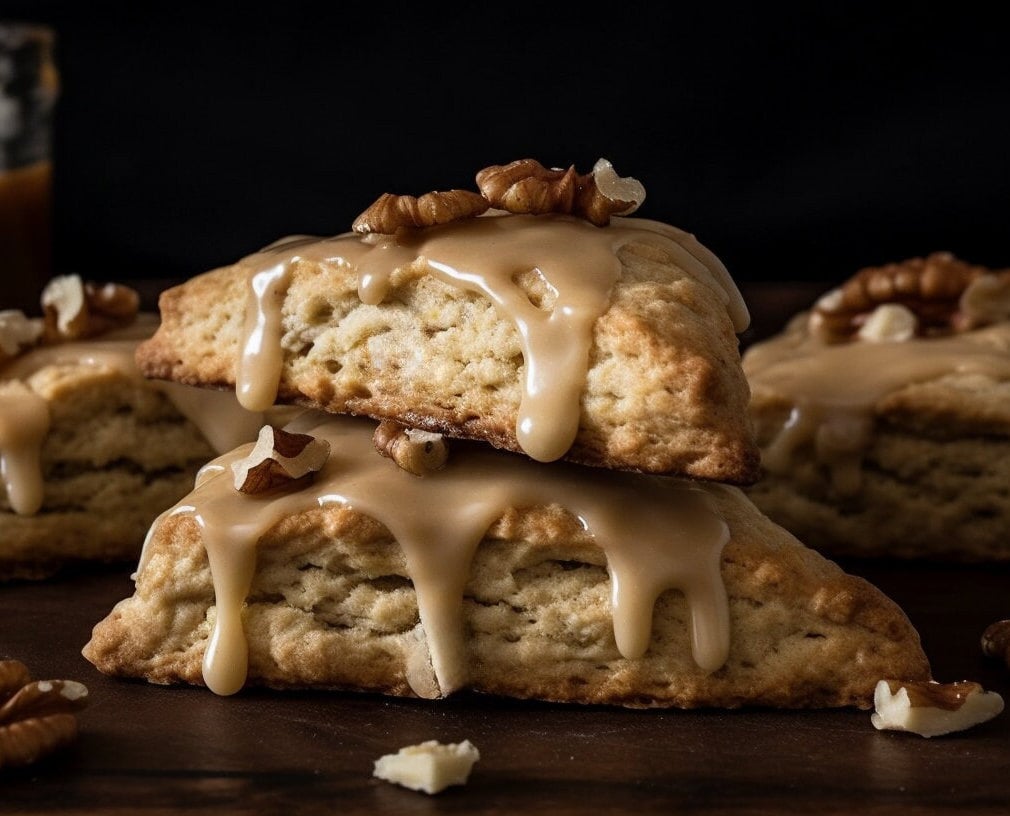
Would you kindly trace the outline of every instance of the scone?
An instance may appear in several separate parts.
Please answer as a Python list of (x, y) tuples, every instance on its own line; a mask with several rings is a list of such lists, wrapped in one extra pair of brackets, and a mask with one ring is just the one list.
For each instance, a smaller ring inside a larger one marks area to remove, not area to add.
[(217, 694), (233, 694), (249, 683), (280, 687), (346, 688), (436, 698), (464, 689), (536, 699), (632, 706), (869, 706), (879, 678), (928, 679), (930, 670), (916, 634), (901, 610), (865, 582), (852, 578), (762, 517), (737, 486), (753, 479), (757, 450), (745, 411), (748, 395), (734, 332), (746, 329), (748, 314), (724, 267), (692, 238), (669, 226), (625, 217), (644, 191), (602, 161), (589, 177), (524, 161), (478, 173), (481, 195), (461, 191), (379, 199), (345, 236), (285, 241), (228, 268), (196, 278), (162, 296), (163, 328), (137, 352), (146, 375), (206, 386), (232, 385), (250, 409), (285, 400), (309, 407), (285, 429), (264, 428), (256, 444), (239, 448), (203, 468), (193, 492), (153, 524), (136, 576), (136, 590), (96, 626), (84, 653), (102, 672), (163, 682), (204, 683)]
[[(535, 162), (519, 162), (479, 174), (490, 199), (463, 191), (428, 194), (439, 199), (385, 196), (356, 223), (357, 230), (332, 238), (285, 239), (228, 267), (206, 273), (161, 294), (159, 331), (139, 349), (138, 361), (145, 376), (196, 385), (237, 388), (241, 403), (256, 411), (278, 402), (391, 420), (451, 436), (479, 440), (544, 461), (564, 459), (584, 464), (747, 484), (757, 475), (758, 454), (747, 419), (748, 386), (740, 369), (738, 337), (750, 318), (740, 295), (721, 262), (691, 236), (668, 225), (639, 218), (608, 216), (601, 227), (550, 199), (537, 210), (513, 190), (537, 182), (553, 193), (573, 172), (547, 171)], [(597, 192), (611, 170), (604, 161), (580, 188)], [(504, 176), (513, 183), (503, 191), (492, 185)]]
[[(917, 634), (901, 610), (866, 581), (846, 574), (763, 516), (737, 487), (556, 463), (544, 464), (482, 445), (454, 443), (444, 467), (418, 476), (379, 454), (373, 445), (373, 421), (307, 412), (255, 455), (248, 445), (207, 465), (194, 490), (154, 526), (136, 577), (136, 590), (96, 626), (83, 654), (103, 672), (162, 683), (206, 684), (218, 694), (231, 694), (246, 685), (350, 689), (434, 698), (465, 689), (524, 698), (637, 707), (870, 706), (878, 679), (927, 680), (930, 671)], [(274, 477), (250, 495), (251, 472), (265, 463)], [(293, 463), (314, 458), (320, 445), (324, 449), (312, 482)]]
[[(118, 284), (105, 289), (107, 296), (122, 300), (122, 312), (113, 318), (99, 304), (99, 288), (83, 284), (76, 275), (53, 279), (42, 297), (52, 320), (26, 318), (21, 312), (0, 311), (0, 467), (0, 579), (45, 577), (76, 561), (128, 562), (137, 558), (147, 529), (158, 513), (187, 492), (199, 467), (217, 454), (255, 436), (264, 418), (241, 409), (232, 395), (148, 382), (135, 370), (134, 355), (138, 343), (151, 335), (157, 324), (156, 315), (138, 314), (136, 293)], [(50, 298), (73, 298), (75, 289), (79, 298), (76, 325), (72, 327), (64, 307), (62, 323)]]
[(1010, 274), (964, 263), (946, 252), (863, 270), (794, 319), (780, 335), (747, 348), (742, 362), (752, 390), (751, 412), (762, 451), (762, 478), (746, 490), (760, 509), (807, 544), (833, 556), (897, 557), (969, 562), (1010, 561)]

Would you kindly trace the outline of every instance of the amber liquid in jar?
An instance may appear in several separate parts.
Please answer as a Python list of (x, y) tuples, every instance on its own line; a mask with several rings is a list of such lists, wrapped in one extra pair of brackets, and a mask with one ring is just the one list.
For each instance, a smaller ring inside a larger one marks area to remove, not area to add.
[(21, 309), (32, 315), (40, 312), (39, 296), (44, 285), (53, 273), (51, 124), (59, 83), (53, 56), (53, 32), (45, 26), (28, 23), (11, 23), (0, 21), (0, 309)]

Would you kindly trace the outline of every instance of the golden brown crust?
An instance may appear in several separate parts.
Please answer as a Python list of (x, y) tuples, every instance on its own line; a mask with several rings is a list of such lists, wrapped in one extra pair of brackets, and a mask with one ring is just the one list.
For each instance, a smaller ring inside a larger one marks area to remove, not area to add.
[[(762, 516), (738, 490), (726, 487), (717, 491), (718, 507), (732, 531), (721, 569), (730, 600), (731, 642), (728, 663), (710, 675), (699, 669), (691, 657), (689, 612), (680, 592), (661, 595), (655, 612), (652, 645), (641, 660), (623, 659), (614, 645), (605, 556), (573, 517), (557, 506), (508, 512), (489, 529), (475, 556), (463, 599), (470, 689), (487, 693), (567, 702), (647, 707), (870, 707), (875, 683), (884, 676), (918, 681), (931, 675), (916, 632), (898, 607), (866, 581), (846, 574)], [(403, 554), (384, 526), (349, 509), (331, 506), (284, 519), (259, 541), (257, 572), (243, 617), (250, 648), (250, 685), (354, 689), (411, 696), (407, 678), (419, 653), (427, 651)], [(215, 613), (210, 572), (195, 522), (179, 516), (162, 526), (132, 598), (124, 599), (96, 628), (83, 654), (104, 673), (164, 683), (202, 683), (201, 663)]]
[[(501, 320), (489, 299), (437, 281), (420, 262), (398, 272), (391, 293), (380, 306), (366, 306), (358, 300), (355, 270), (305, 261), (296, 264), (282, 309), (285, 358), (278, 399), (328, 411), (387, 419), (450, 436), (486, 441), (498, 447), (519, 452), (514, 428), (520, 395), (522, 356), (515, 327)], [(666, 253), (654, 247), (632, 244), (620, 251), (623, 273), (613, 292), (610, 307), (596, 323), (578, 436), (566, 459), (595, 466), (674, 474), (739, 484), (749, 483), (757, 476), (758, 455), (746, 414), (747, 383), (740, 369), (737, 338), (719, 294), (677, 267)], [(140, 347), (137, 358), (145, 376), (204, 386), (234, 386), (249, 270), (239, 264), (209, 272), (161, 294), (162, 326), (153, 338)]]

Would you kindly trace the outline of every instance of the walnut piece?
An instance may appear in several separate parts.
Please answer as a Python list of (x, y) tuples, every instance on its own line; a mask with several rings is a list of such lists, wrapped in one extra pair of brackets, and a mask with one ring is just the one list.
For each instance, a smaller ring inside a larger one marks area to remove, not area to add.
[(21, 310), (1, 310), (0, 315), (0, 364), (11, 360), (27, 349), (35, 345), (40, 339), (44, 331), (43, 320), (36, 318), (28, 318)]
[(914, 258), (881, 266), (863, 268), (839, 288), (829, 292), (817, 301), (810, 315), (810, 330), (828, 342), (841, 342), (853, 338), (881, 305), (889, 304), (898, 305), (908, 310), (916, 319), (915, 334), (919, 336), (942, 334), (975, 328), (994, 319), (987, 310), (976, 306), (979, 300), (989, 302), (987, 290), (962, 300), (984, 278), (1008, 279), (1004, 286), (1010, 286), (1010, 270), (997, 272), (986, 267), (969, 264), (946, 252), (936, 252), (924, 258)]
[(400, 228), (423, 228), (474, 217), (487, 211), (490, 205), (486, 199), (472, 191), (455, 189), (447, 191), (434, 191), (416, 198), (408, 195), (383, 194), (353, 222), (352, 229), (359, 233), (395, 234)]
[(1003, 711), (1004, 701), (998, 693), (985, 691), (978, 683), (967, 681), (944, 684), (934, 682), (904, 682), (881, 680), (876, 685), (874, 697), (875, 710), (870, 721), (879, 730), (893, 730), (913, 732), (927, 738), (964, 730), (992, 719)]
[(490, 166), (476, 173), (476, 182), (483, 195), (494, 208), (517, 214), (571, 213), (580, 179), (573, 165), (567, 169), (548, 169), (533, 159), (522, 159), (503, 165)]
[(645, 199), (645, 189), (636, 179), (619, 177), (610, 162), (600, 158), (590, 174), (579, 175), (573, 167), (548, 169), (534, 159), (517, 160), (507, 165), (491, 166), (480, 171), (476, 177), (478, 187), (493, 207), (515, 214), (545, 214), (552, 213), (571, 214), (585, 219), (598, 226), (607, 226), (612, 215), (626, 215), (635, 211)]
[(377, 427), (373, 435), (373, 443), (380, 454), (392, 459), (402, 469), (418, 476), (422, 476), (442, 468), (446, 463), (448, 456), (448, 448), (442, 435), (412, 428), (407, 428), (392, 420), (384, 420)]
[(131, 288), (117, 283), (98, 284), (83, 281), (78, 274), (53, 277), (43, 290), (41, 297), (45, 328), (45, 339), (50, 343), (91, 337), (131, 324), (139, 311), (139, 294)]
[(373, 776), (415, 790), (431, 794), (437, 793), (452, 785), (462, 785), (467, 782), (473, 766), (480, 758), (479, 750), (467, 739), (460, 743), (442, 744), (435, 740), (431, 740), (401, 748), (397, 753), (384, 755), (374, 762)]
[(638, 180), (631, 177), (620, 177), (608, 160), (601, 158), (595, 163), (590, 179), (585, 182), (579, 198), (576, 203), (574, 214), (582, 216), (597, 226), (605, 226), (613, 215), (624, 216), (635, 212), (645, 200), (645, 188)]
[(257, 441), (249, 454), (231, 465), (234, 476), (234, 486), (237, 491), (252, 495), (264, 493), (282, 487), (303, 486), (323, 467), (330, 453), (330, 444), (325, 440), (317, 439), (307, 434), (294, 434), (265, 424), (260, 430)]
[(915, 336), (918, 325), (918, 321), (913, 312), (903, 305), (895, 303), (886, 303), (878, 306), (872, 311), (857, 333), (858, 339), (868, 342), (904, 342)]
[(85, 707), (88, 701), (88, 690), (82, 683), (68, 680), (31, 681), (27, 668), (19, 660), (0, 661), (0, 754), (0, 768), (28, 765), (72, 741), (79, 732), (75, 712)]
[(981, 647), (983, 652), (986, 656), (1003, 660), (1010, 667), (1010, 620), (1002, 620), (989, 625), (983, 633), (981, 639)]

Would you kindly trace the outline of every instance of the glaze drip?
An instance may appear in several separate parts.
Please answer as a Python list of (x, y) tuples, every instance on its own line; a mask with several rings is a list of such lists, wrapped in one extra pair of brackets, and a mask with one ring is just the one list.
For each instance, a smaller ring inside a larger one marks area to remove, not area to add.
[(715, 511), (711, 493), (722, 488), (673, 478), (587, 469), (562, 463), (547, 466), (521, 456), (476, 446), (455, 451), (446, 469), (418, 478), (375, 452), (372, 442), (373, 425), (366, 421), (307, 412), (285, 427), (293, 433), (306, 433), (330, 443), (332, 454), (311, 485), (290, 493), (250, 496), (237, 492), (229, 479), (230, 464), (248, 454), (250, 444), (216, 459), (201, 472), (194, 491), (153, 525), (137, 571), (140, 578), (159, 524), (172, 515), (188, 515), (197, 522), (208, 555), (215, 588), (214, 630), (204, 660), (204, 680), (218, 694), (233, 694), (243, 686), (247, 672), (247, 645), (240, 624), (261, 537), (283, 518), (318, 507), (344, 504), (383, 523), (403, 548), (438, 688), (414, 687), (419, 696), (449, 693), (466, 684), (468, 656), (463, 630), (463, 598), (473, 553), (489, 526), (508, 509), (558, 503), (577, 517), (606, 554), (611, 578), (615, 641), (624, 658), (638, 658), (647, 651), (651, 636), (653, 603), (664, 590), (681, 589), (691, 609), (693, 658), (703, 671), (713, 672), (725, 662), (729, 648), (728, 602), (720, 571), (722, 549), (730, 537), (727, 526)]
[[(519, 335), (524, 359), (523, 390), (515, 430), (521, 449), (537, 461), (555, 461), (565, 454), (577, 436), (594, 323), (608, 306), (611, 288), (622, 272), (617, 251), (634, 241), (659, 246), (671, 254), (685, 271), (718, 292), (739, 332), (750, 322), (744, 302), (722, 263), (690, 235), (660, 222), (616, 217), (605, 230), (569, 216), (489, 215), (425, 230), (402, 230), (393, 236), (345, 234), (329, 238), (296, 237), (284, 239), (243, 260), (250, 271), (242, 353), (236, 380), (240, 401), (247, 407), (262, 411), (276, 399), (283, 363), (281, 340), (283, 295), (293, 266), (302, 259), (331, 264), (348, 264), (357, 271), (359, 298), (372, 306), (385, 300), (394, 272), (423, 258), (430, 273), (445, 283), (487, 296), (504, 320), (513, 323)], [(531, 270), (540, 274), (557, 295), (549, 312), (532, 304), (516, 279)]]
[(781, 336), (750, 347), (744, 354), (742, 364), (753, 391), (777, 395), (788, 400), (792, 409), (774, 437), (762, 450), (762, 464), (770, 473), (785, 474), (793, 466), (797, 450), (811, 443), (819, 463), (828, 468), (836, 495), (855, 496), (861, 489), (859, 469), (864, 450), (872, 435), (875, 408), (883, 398), (907, 386), (953, 375), (981, 375), (997, 380), (1010, 379), (1010, 324), (1004, 323), (958, 335), (887, 342), (852, 342), (827, 345), (807, 334), (805, 319), (800, 315)]
[[(82, 366), (109, 370), (138, 381), (142, 380), (134, 359), (137, 344), (153, 332), (155, 324), (148, 318), (134, 326), (108, 333), (97, 339), (39, 347), (18, 357), (0, 370), (0, 471), (8, 499), (15, 513), (32, 516), (41, 509), (44, 498), (44, 481), (41, 462), (42, 448), (50, 426), (50, 415), (48, 401), (25, 384), (32, 376), (50, 366)], [(144, 381), (149, 386), (165, 394), (181, 414), (193, 422), (216, 451), (223, 452), (254, 437), (263, 423), (263, 414), (247, 411), (239, 406), (233, 392), (198, 389), (169, 382)]]

